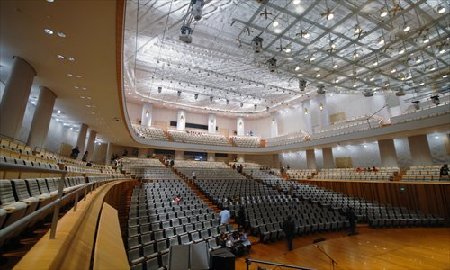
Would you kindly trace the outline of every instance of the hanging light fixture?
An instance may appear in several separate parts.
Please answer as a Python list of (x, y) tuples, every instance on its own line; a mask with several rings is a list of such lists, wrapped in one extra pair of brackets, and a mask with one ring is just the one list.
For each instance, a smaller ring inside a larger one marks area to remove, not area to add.
[(440, 5), (436, 6), (436, 12), (440, 14), (444, 14), (446, 11), (445, 7), (444, 6), (439, 4)]

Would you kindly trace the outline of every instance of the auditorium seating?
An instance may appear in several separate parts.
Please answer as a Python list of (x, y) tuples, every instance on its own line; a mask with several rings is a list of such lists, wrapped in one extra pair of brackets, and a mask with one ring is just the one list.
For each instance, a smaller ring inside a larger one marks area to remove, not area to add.
[(284, 135), (266, 139), (267, 146), (271, 147), (272, 146), (279, 146), (291, 144), (306, 141), (310, 139), (310, 135), (307, 132), (303, 131), (299, 131), (301, 132), (292, 133)]
[[(168, 263), (168, 251), (171, 247), (179, 245), (189, 245), (195, 243), (211, 243), (222, 232), (234, 231), (231, 226), (219, 226), (219, 216), (207, 207), (183, 181), (179, 179), (161, 180), (153, 179), (135, 188), (132, 193), (128, 224), (128, 237), (127, 244), (129, 259), (132, 269), (144, 269), (150, 266), (154, 269), (158, 267), (166, 267)], [(180, 195), (182, 199), (181, 204), (171, 202), (176, 195)], [(215, 248), (217, 243), (213, 243), (211, 248)]]
[(243, 167), (244, 168), (259, 169), (264, 166), (261, 165), (256, 163), (246, 162), (229, 162), (229, 166), (231, 166), (236, 165), (234, 166), (242, 165)]
[(224, 136), (220, 134), (211, 134), (202, 132), (188, 131), (168, 130), (168, 132), (172, 137), (174, 141), (179, 142), (187, 143), (202, 144), (211, 145), (228, 146), (232, 146), (229, 140)]
[(312, 134), (311, 139), (320, 139), (324, 138), (352, 133), (359, 131), (380, 127), (383, 121), (382, 119), (376, 116), (369, 116), (365, 115), (365, 116), (356, 117), (349, 120), (341, 121), (335, 123), (327, 127), (320, 129), (316, 131)]
[(288, 169), (286, 172), (289, 178), (294, 180), (309, 179), (313, 177), (313, 175), (317, 173), (317, 170), (315, 169)]
[(234, 136), (230, 138), (237, 147), (250, 148), (254, 148), (261, 147), (261, 142), (259, 137), (249, 136)]
[(410, 110), (398, 115), (391, 117), (391, 124), (395, 124), (399, 123), (425, 119), (438, 116), (443, 115), (450, 113), (450, 108), (449, 110), (450, 102), (450, 96), (448, 94), (440, 97), (440, 104), (438, 105), (434, 104), (431, 100), (424, 102), (419, 103), (419, 110)]
[(139, 125), (132, 125), (133, 129), (137, 133), (139, 137), (150, 140), (163, 140), (167, 141), (168, 139), (166, 135), (163, 130), (158, 128), (152, 127), (147, 127)]
[(314, 176), (314, 179), (323, 179), (346, 180), (365, 180), (388, 181), (393, 179), (394, 173), (397, 173), (401, 170), (397, 167), (379, 167), (377, 172), (369, 171), (363, 171), (359, 172), (354, 168), (346, 168), (324, 169), (320, 170), (317, 175)]
[(230, 167), (223, 162), (199, 161), (185, 160), (176, 160), (175, 163), (175, 167), (178, 168), (228, 168)]
[(402, 176), (402, 180), (407, 181), (439, 181), (440, 179), (440, 167), (442, 166), (437, 165), (439, 166), (410, 166), (405, 175)]

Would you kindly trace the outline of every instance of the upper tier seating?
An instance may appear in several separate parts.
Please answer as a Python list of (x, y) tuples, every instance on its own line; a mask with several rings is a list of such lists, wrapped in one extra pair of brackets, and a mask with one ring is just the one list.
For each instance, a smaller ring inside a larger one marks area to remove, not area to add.
[(411, 166), (406, 172), (406, 174), (402, 176), (402, 180), (409, 181), (429, 181), (433, 180), (436, 181), (440, 180), (440, 167), (442, 166)]
[(256, 148), (261, 147), (261, 140), (259, 137), (249, 136), (234, 136), (230, 138), (237, 147), (250, 148)]
[(218, 134), (212, 134), (200, 132), (191, 131), (187, 131), (169, 130), (169, 134), (173, 137), (174, 141), (178, 142), (189, 143), (202, 144), (211, 145), (228, 146), (232, 146), (228, 139), (224, 135)]
[(262, 166), (260, 164), (248, 162), (230, 162), (229, 165), (231, 166), (236, 165), (234, 166), (242, 165), (244, 169), (245, 168), (260, 169)]
[(311, 179), (313, 175), (317, 173), (317, 170), (315, 169), (289, 169), (288, 171), (287, 169), (287, 174), (290, 179), (298, 180), (305, 179)]
[(361, 117), (356, 117), (349, 120), (341, 121), (335, 123), (325, 128), (320, 129), (313, 133), (310, 139), (320, 139), (328, 137), (335, 136), (352, 133), (358, 131), (367, 130), (373, 128), (380, 127), (383, 120), (379, 117), (375, 116), (369, 117), (371, 116), (359, 116)]
[(132, 125), (133, 128), (138, 135), (139, 137), (151, 140), (163, 140), (167, 141), (168, 139), (166, 135), (163, 130), (158, 128), (152, 127), (147, 127), (139, 125)]
[(228, 168), (230, 167), (223, 162), (199, 161), (185, 160), (176, 160), (175, 163), (175, 167), (178, 168)]
[(450, 95), (446, 95), (440, 98), (440, 103), (438, 106), (429, 100), (420, 104), (420, 110), (413, 110), (407, 111), (399, 115), (391, 117), (391, 123), (393, 124), (429, 118), (450, 113)]
[(393, 179), (394, 173), (397, 173), (401, 170), (397, 167), (379, 167), (377, 172), (365, 171), (358, 172), (356, 168), (346, 168), (326, 169), (322, 169), (318, 174), (313, 177), (316, 179), (324, 179), (347, 180), (367, 180), (388, 181)]
[(310, 135), (303, 131), (299, 131), (301, 132), (292, 133), (272, 138), (269, 138), (266, 140), (267, 146), (279, 146), (291, 144), (306, 141), (310, 139)]

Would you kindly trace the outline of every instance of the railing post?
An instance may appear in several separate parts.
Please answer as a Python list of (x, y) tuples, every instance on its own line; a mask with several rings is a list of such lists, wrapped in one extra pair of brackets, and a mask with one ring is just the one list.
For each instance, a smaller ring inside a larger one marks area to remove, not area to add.
[(75, 197), (74, 208), (74, 212), (76, 212), (77, 208), (78, 199), (79, 195), (78, 196), (79, 191), (77, 189), (75, 192)]
[(57, 202), (54, 207), (54, 209), (51, 226), (50, 231), (50, 239), (54, 239), (56, 235), (57, 223), (58, 225), (59, 210), (63, 193), (65, 177), (66, 176), (66, 172), (64, 172), (61, 176), (60, 180), (58, 184), (58, 197)]

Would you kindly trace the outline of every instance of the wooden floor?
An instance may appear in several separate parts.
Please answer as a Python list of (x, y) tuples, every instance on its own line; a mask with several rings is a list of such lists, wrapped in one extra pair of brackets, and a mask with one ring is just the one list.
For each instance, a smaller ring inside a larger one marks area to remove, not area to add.
[[(371, 229), (365, 226), (358, 228), (359, 234), (354, 236), (348, 236), (343, 232), (322, 233), (294, 239), (294, 250), (289, 252), (285, 241), (267, 244), (259, 243), (254, 244), (251, 251), (250, 258), (301, 266), (316, 269), (331, 269), (330, 261), (316, 246), (318, 246), (328, 253), (337, 263), (335, 269), (440, 269), (450, 269), (450, 228), (413, 228), (391, 229)], [(246, 269), (245, 258), (237, 258), (236, 270)], [(326, 240), (312, 245), (313, 240), (318, 238), (326, 238)], [(258, 265), (252, 264), (249, 269), (256, 270)], [(265, 269), (282, 269), (260, 265)]]

